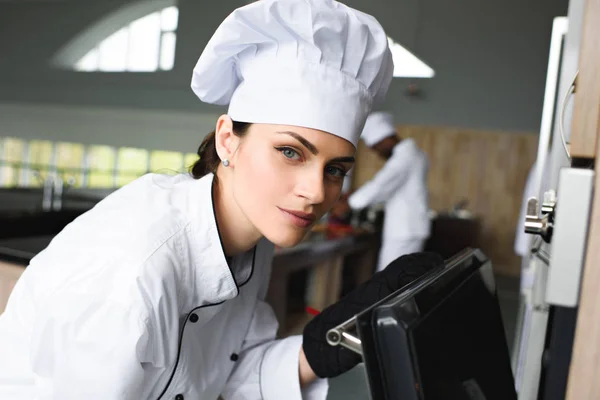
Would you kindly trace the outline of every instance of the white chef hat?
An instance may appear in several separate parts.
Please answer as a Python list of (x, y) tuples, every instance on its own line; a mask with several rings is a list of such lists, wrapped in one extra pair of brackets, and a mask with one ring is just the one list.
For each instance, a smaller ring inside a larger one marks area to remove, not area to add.
[(223, 21), (207, 45), (194, 68), (191, 86), (196, 95), (204, 102), (222, 105), (229, 104), (228, 114), (234, 121), (291, 125), (316, 129), (337, 135), (356, 145), (361, 131), (374, 102), (382, 100), (392, 79), (393, 65), (386, 34), (375, 18), (333, 0), (260, 0), (236, 10)]
[(390, 136), (394, 136), (396, 133), (396, 128), (394, 124), (393, 116), (387, 112), (373, 112), (368, 117), (361, 135), (361, 139), (365, 142), (366, 145), (370, 147), (384, 139)]

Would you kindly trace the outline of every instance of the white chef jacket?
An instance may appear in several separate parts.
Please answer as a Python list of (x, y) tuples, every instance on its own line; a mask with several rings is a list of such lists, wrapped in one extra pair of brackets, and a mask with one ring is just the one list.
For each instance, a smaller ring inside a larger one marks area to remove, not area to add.
[(212, 174), (197, 181), (186, 175), (174, 177), (148, 174), (115, 192), (66, 227), (47, 248), (33, 259), (14, 288), (5, 312), (0, 318), (0, 399), (116, 400), (121, 399), (216, 399), (220, 395), (225, 399), (326, 399), (327, 380), (318, 380), (301, 391), (298, 374), (298, 359), (303, 338), (297, 336), (275, 341), (277, 322), (272, 310), (264, 301), (269, 280), (273, 248), (271, 243), (262, 239), (253, 250), (233, 258), (229, 268), (221, 245), (212, 204)]
[(362, 186), (347, 199), (352, 209), (361, 209), (371, 205), (381, 203), (385, 203), (385, 211), (383, 231), (383, 241), (398, 241), (410, 239), (426, 239), (430, 233), (430, 220), (428, 214), (428, 198), (427, 183), (428, 163), (427, 156), (417, 146), (413, 139), (403, 139), (393, 149), (392, 154), (383, 167), (373, 178)]

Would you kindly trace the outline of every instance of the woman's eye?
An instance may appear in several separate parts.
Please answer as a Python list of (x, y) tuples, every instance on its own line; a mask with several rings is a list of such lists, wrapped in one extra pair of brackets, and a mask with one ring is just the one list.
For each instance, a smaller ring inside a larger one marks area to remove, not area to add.
[(296, 160), (300, 157), (299, 153), (294, 150), (290, 148), (281, 148), (279, 149), (278, 149), (285, 157), (292, 160)]
[(346, 176), (346, 172), (344, 169), (337, 167), (332, 166), (328, 166), (327, 168), (326, 166), (326, 173), (335, 177), (344, 177)]

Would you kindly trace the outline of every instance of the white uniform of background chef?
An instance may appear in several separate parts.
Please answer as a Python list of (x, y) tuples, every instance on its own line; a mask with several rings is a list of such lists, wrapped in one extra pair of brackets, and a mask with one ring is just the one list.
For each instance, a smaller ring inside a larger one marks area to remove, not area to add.
[(375, 99), (383, 97), (390, 82), (393, 67), (385, 33), (375, 18), (331, 0), (262, 0), (236, 10), (225, 19), (208, 44), (193, 71), (192, 88), (202, 101), (230, 106), (216, 124), (216, 134), (211, 134), (198, 151), (203, 156), (191, 174), (172, 177), (149, 174), (118, 190), (64, 229), (43, 252), (34, 258), (15, 287), (0, 321), (0, 399), (103, 399), (217, 399), (325, 399), (327, 382), (310, 376), (301, 336), (276, 341), (277, 321), (264, 299), (269, 279), (273, 245), (292, 246), (301, 240), (314, 220), (322, 216), (339, 197), (344, 173), (350, 168), (359, 134)]
[(348, 204), (353, 209), (361, 209), (374, 204), (381, 203), (385, 204), (385, 213), (381, 247), (377, 270), (385, 268), (390, 262), (403, 255), (422, 251), (426, 240), (430, 233), (430, 220), (428, 216), (428, 196), (427, 183), (428, 161), (426, 156), (417, 146), (413, 139), (398, 140), (392, 114), (384, 112), (373, 112), (368, 118), (361, 136), (366, 145), (374, 149), (381, 156), (387, 159), (383, 168), (371, 179), (349, 197)]

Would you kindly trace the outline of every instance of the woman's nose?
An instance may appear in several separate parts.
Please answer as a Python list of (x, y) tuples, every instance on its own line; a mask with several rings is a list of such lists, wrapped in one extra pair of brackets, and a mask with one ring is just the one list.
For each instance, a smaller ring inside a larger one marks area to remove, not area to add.
[(304, 174), (300, 177), (300, 181), (296, 187), (297, 187), (296, 191), (298, 196), (305, 198), (312, 204), (319, 204), (323, 202), (325, 198), (325, 192), (323, 172), (317, 174), (313, 173), (309, 174)]

